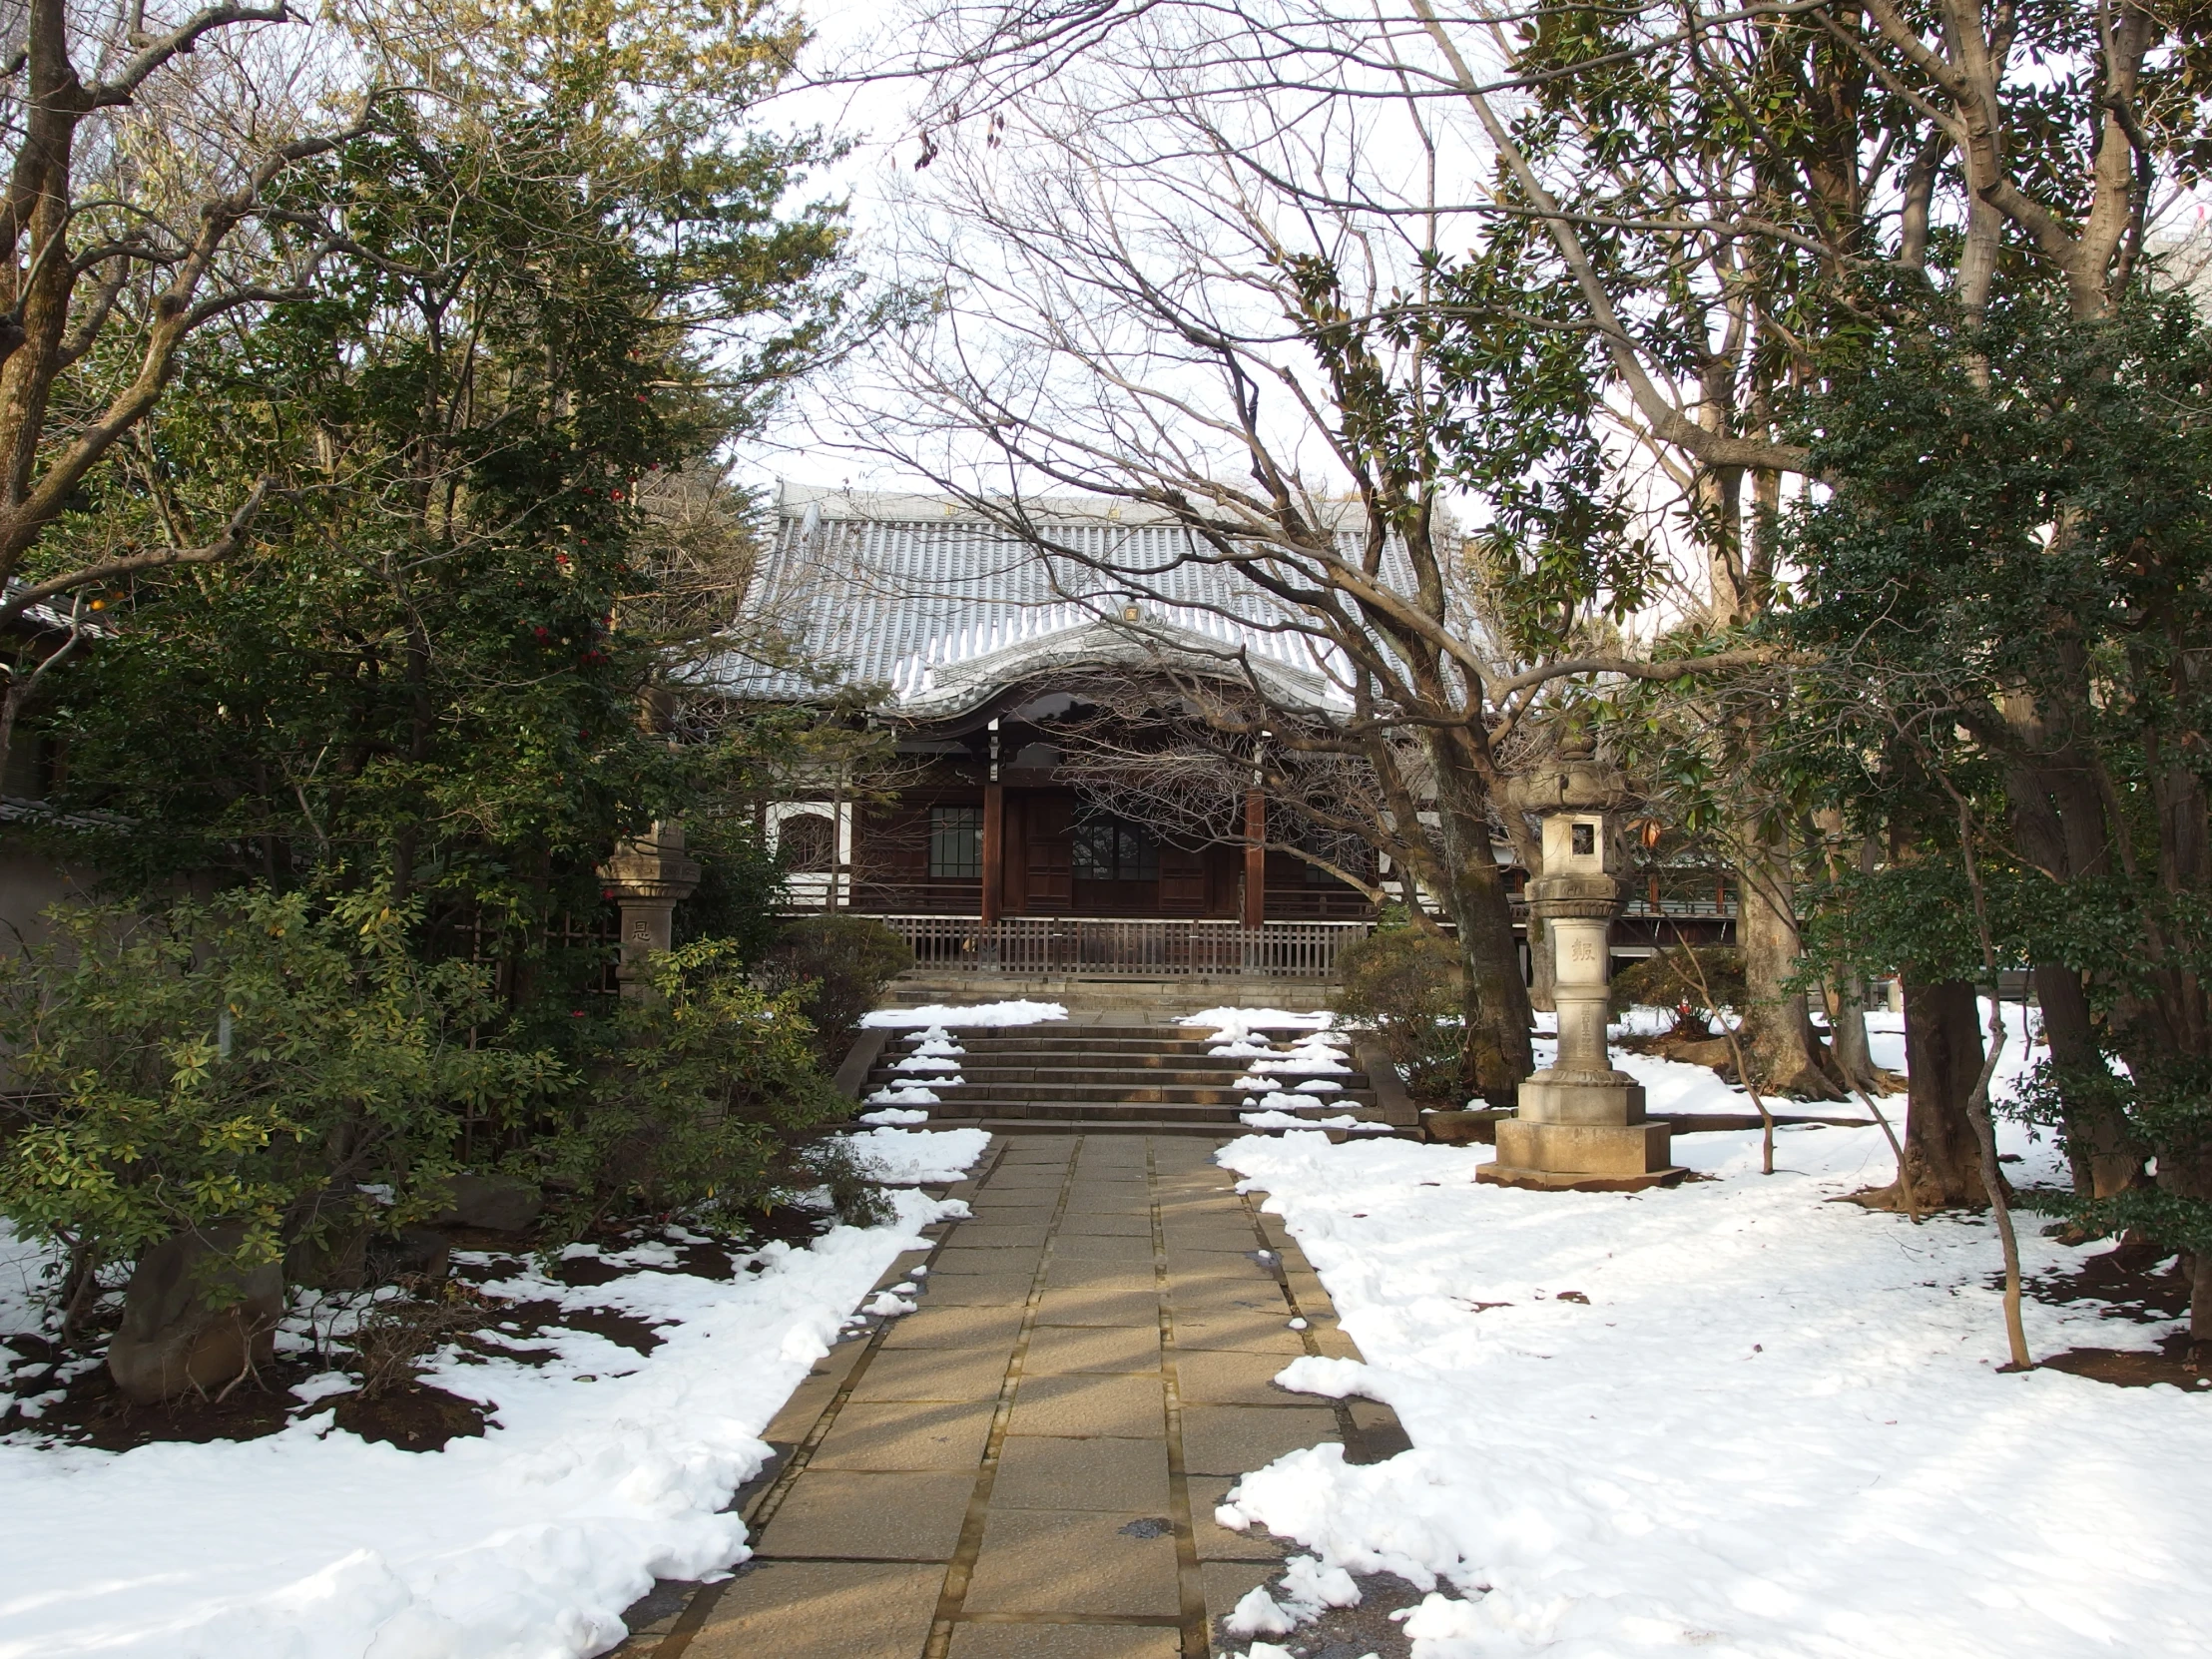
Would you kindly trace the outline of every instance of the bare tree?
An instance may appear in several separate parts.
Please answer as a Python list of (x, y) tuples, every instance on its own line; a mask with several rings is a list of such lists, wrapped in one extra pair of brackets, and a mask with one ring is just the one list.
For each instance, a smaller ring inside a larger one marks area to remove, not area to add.
[[(1588, 15), (1586, 29), (1538, 30), (1508, 6), (1349, 8), (1331, 0), (1106, 3), (1069, 7), (935, 6), (907, 61), (937, 79), (922, 159), (953, 151), (960, 128), (1086, 80), (1110, 86), (1126, 121), (1168, 119), (1189, 154), (1218, 161), (1232, 202), (1268, 201), (1372, 248), (1396, 242), (1428, 251), (1420, 276), (1375, 291), (1444, 322), (1444, 337), (1529, 354), (1530, 328), (1579, 342), (1590, 396), (1679, 498), (1700, 627), (1726, 635), (1763, 617), (1778, 578), (1760, 525), (1812, 463), (1776, 423), (1777, 394), (1818, 379), (1821, 343), (1838, 327), (1863, 328), (1918, 292), (1980, 312), (2002, 268), (2020, 287), (2055, 289), (2078, 317), (2109, 316), (2138, 269), (2158, 212), (2161, 170), (2186, 186), (2203, 117), (2191, 66), (2202, 31), (2192, 19), (2124, 0), (2042, 11), (1970, 0), (1635, 5)], [(2024, 695), (2009, 702), (1986, 737), (2008, 760), (2016, 835), (2037, 866), (2084, 879), (2114, 866), (2119, 838), (2080, 736), (2090, 718), (2087, 680), (2067, 707)], [(1744, 945), (1764, 1019), (1753, 1040), (1770, 1080), (1799, 1092), (1830, 1093), (1804, 1014), (1782, 990), (1795, 968), (1797, 828), (1753, 794), (1734, 811)], [(2094, 1061), (2080, 977), (2047, 963), (2035, 970), (2062, 1065)], [(2128, 1179), (2130, 1150), (2110, 1134), (2082, 1136), (2099, 1188)], [(1450, 248), (1471, 247), (1492, 260), (1482, 284), (1452, 279)], [(2201, 822), (2202, 794), (2177, 774), (2175, 819)], [(1371, 166), (1349, 135), (1363, 127), (1398, 165)], [(1751, 719), (1735, 748), (1755, 752), (1763, 728)]]
[[(0, 204), (0, 629), (11, 629), (31, 608), (167, 567), (224, 560), (246, 543), (268, 497), (267, 482), (248, 488), (212, 538), (173, 517), (166, 544), (105, 546), (97, 535), (58, 551), (50, 535), (93, 475), (159, 406), (189, 339), (211, 325), (307, 292), (319, 266), (346, 242), (338, 227), (302, 220), (296, 205), (276, 202), (276, 186), (301, 163), (334, 150), (358, 129), (357, 118), (329, 117), (317, 95), (332, 83), (265, 38), (266, 29), (298, 22), (284, 6), (214, 5), (157, 21), (140, 2), (97, 25), (59, 0), (30, 0), (0, 72), (0, 139), (10, 150), (9, 182)], [(21, 708), (50, 667), (75, 652), (85, 636), (84, 606), (68, 629), (38, 636), (0, 698), (0, 766)], [(276, 221), (295, 234), (272, 236)]]

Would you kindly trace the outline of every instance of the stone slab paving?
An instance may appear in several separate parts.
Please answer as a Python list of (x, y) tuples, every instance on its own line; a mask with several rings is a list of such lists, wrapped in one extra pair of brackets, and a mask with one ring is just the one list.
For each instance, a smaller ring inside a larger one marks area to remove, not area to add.
[(779, 1456), (740, 1497), (758, 1553), (726, 1583), (662, 1587), (636, 1610), (620, 1659), (1193, 1659), (1223, 1651), (1217, 1620), (1277, 1568), (1283, 1549), (1264, 1535), (1229, 1533), (1212, 1518), (1238, 1474), (1298, 1447), (1335, 1439), (1359, 1462), (1390, 1455), (1405, 1443), (1386, 1407), (1287, 1393), (1269, 1380), (1297, 1354), (1356, 1356), (1324, 1291), (1277, 1221), (1240, 1196), (1212, 1158), (1220, 1143), (1191, 1136), (1063, 1135), (999, 1138), (953, 1195), (968, 1199), (974, 1218), (930, 1229), (932, 1248), (899, 1259), (883, 1285), (925, 1268), (920, 1310), (840, 1347), (815, 1368), (765, 1434)]

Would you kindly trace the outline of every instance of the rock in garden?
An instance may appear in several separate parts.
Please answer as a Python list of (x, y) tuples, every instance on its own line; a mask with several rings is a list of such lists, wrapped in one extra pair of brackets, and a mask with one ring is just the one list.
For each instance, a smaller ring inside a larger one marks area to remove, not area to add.
[(321, 1240), (299, 1239), (286, 1249), (282, 1266), (284, 1280), (290, 1284), (316, 1290), (355, 1290), (365, 1284), (365, 1259), (368, 1240), (365, 1231), (357, 1228)]
[(403, 1278), (437, 1280), (446, 1277), (449, 1265), (450, 1243), (445, 1233), (423, 1228), (401, 1228), (396, 1234), (377, 1238), (369, 1242), (367, 1252), (367, 1274), (376, 1283), (387, 1283)]
[(433, 1218), (433, 1226), (478, 1228), (501, 1232), (521, 1232), (529, 1229), (543, 1212), (544, 1200), (538, 1189), (526, 1183), (502, 1177), (488, 1177), (463, 1174), (450, 1179), (451, 1198), (447, 1207)]
[(117, 1385), (135, 1402), (153, 1403), (192, 1391), (217, 1391), (274, 1355), (275, 1330), (284, 1308), (281, 1267), (274, 1263), (243, 1269), (222, 1260), (243, 1243), (244, 1227), (234, 1223), (177, 1235), (149, 1250), (137, 1264), (127, 1290), (123, 1322), (106, 1361)]

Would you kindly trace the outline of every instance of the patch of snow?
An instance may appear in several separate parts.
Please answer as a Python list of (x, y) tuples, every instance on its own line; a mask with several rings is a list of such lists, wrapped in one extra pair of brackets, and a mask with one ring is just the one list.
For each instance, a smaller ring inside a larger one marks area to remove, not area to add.
[(894, 1082), (865, 1096), (866, 1104), (908, 1107), (941, 1103), (941, 1098), (933, 1089), (917, 1080)]
[(913, 1027), (933, 1028), (1010, 1026), (1067, 1019), (1067, 1009), (1061, 1004), (1016, 999), (975, 1005), (931, 1005), (919, 1007), (877, 1009), (861, 1017), (860, 1025), (865, 1028), (899, 1029)]
[(960, 1063), (956, 1058), (925, 1051), (918, 1051), (902, 1058), (895, 1063), (892, 1069), (899, 1072), (957, 1073), (960, 1069)]
[[(1366, 1121), (1349, 1114), (1332, 1117), (1303, 1116), (1271, 1107), (1263, 1110), (1239, 1112), (1240, 1121), (1251, 1127), (1265, 1129), (1341, 1129), (1359, 1133), (1390, 1133), (1388, 1124)], [(1285, 1099), (1294, 1097), (1277, 1096), (1272, 1099)]]
[(866, 1124), (883, 1126), (914, 1125), (928, 1122), (931, 1118), (927, 1110), (915, 1108), (885, 1107), (859, 1114), (856, 1121)]
[(982, 1154), (989, 1141), (988, 1132), (973, 1128), (920, 1131), (881, 1127), (843, 1137), (864, 1170), (874, 1180), (903, 1184), (957, 1180)]
[(1285, 1029), (1324, 1031), (1333, 1027), (1335, 1016), (1331, 1011), (1296, 1012), (1267, 1008), (1217, 1007), (1180, 1017), (1176, 1022), (1179, 1026), (1211, 1028), (1219, 1040), (1231, 1042), (1248, 1037), (1254, 1031)]
[(310, 1404), (324, 1397), (353, 1391), (358, 1384), (354, 1378), (339, 1372), (330, 1372), (317, 1375), (291, 1386), (290, 1393), (302, 1402)]
[(1302, 1109), (1314, 1109), (1323, 1104), (1311, 1097), (1296, 1093), (1270, 1090), (1256, 1098), (1248, 1096), (1244, 1104), (1255, 1110), (1283, 1113), (1294, 1113)]
[(1271, 1042), (1241, 1037), (1231, 1041), (1217, 1044), (1208, 1048), (1209, 1055), (1215, 1057), (1259, 1057), (1272, 1056), (1278, 1052)]
[(1265, 1586), (1257, 1586), (1244, 1596), (1222, 1621), (1224, 1629), (1231, 1634), (1243, 1636), (1288, 1634), (1297, 1627), (1297, 1617), (1273, 1600)]
[(1342, 1091), (1344, 1085), (1331, 1079), (1317, 1077), (1296, 1085), (1296, 1092), (1304, 1093), (1323, 1094)]
[[(894, 1190), (895, 1221), (880, 1228), (835, 1227), (802, 1251), (777, 1241), (755, 1254), (762, 1271), (720, 1280), (647, 1269), (589, 1288), (562, 1287), (525, 1269), (519, 1280), (535, 1294), (628, 1312), (651, 1323), (664, 1340), (648, 1357), (585, 1332), (550, 1333), (548, 1364), (494, 1356), (434, 1369), (429, 1381), (495, 1407), (485, 1434), (413, 1454), (336, 1429), (329, 1410), (306, 1412), (277, 1433), (245, 1442), (155, 1443), (120, 1453), (40, 1443), (33, 1428), (0, 1439), (0, 1656), (121, 1659), (583, 1659), (624, 1636), (620, 1614), (658, 1578), (711, 1578), (750, 1554), (743, 1521), (723, 1506), (770, 1455), (759, 1433), (899, 1252), (925, 1245), (918, 1228), (965, 1208)], [(874, 1131), (917, 1144), (895, 1163), (957, 1174), (982, 1148), (981, 1134)], [(0, 1308), (18, 1317), (6, 1286), (24, 1267), (19, 1248), (0, 1250)]]
[[(1828, 1201), (1895, 1173), (1879, 1129), (1834, 1126), (1784, 1136), (1777, 1175), (1761, 1176), (1756, 1130), (1677, 1137), (1674, 1156), (1713, 1180), (1636, 1195), (1524, 1192), (1474, 1182), (1493, 1149), (1292, 1136), (1234, 1141), (1219, 1157), (1285, 1221), (1327, 1287), (1365, 1363), (1298, 1359), (1280, 1380), (1311, 1393), (1362, 1392), (1392, 1405), (1414, 1448), (1378, 1465), (1349, 1465), (1335, 1443), (1303, 1448), (1241, 1478), (1224, 1507), (1304, 1546), (1324, 1569), (1397, 1572), (1433, 1595), (1404, 1622), (1415, 1656), (1625, 1656), (1705, 1646), (1746, 1659), (2189, 1655), (2212, 1649), (2212, 1525), (2194, 1473), (2212, 1458), (2212, 1408), (2173, 1387), (2116, 1388), (2048, 1369), (2005, 1376), (1998, 1241), (1984, 1219), (1960, 1214), (1911, 1221)], [(2106, 1318), (2099, 1304), (2028, 1302), (2030, 1348), (2153, 1348), (2180, 1325)], [(2055, 1150), (2007, 1122), (1998, 1131), (2022, 1184), (2064, 1179)], [(2068, 1271), (2107, 1245), (2068, 1249), (2028, 1225), (2020, 1242), (2029, 1275)]]

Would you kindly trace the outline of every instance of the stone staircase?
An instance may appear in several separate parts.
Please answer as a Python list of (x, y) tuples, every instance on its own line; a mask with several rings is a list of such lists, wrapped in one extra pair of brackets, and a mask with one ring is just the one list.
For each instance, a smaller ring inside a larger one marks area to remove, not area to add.
[[(1258, 1132), (1241, 1121), (1240, 1112), (1261, 1107), (1262, 1092), (1292, 1092), (1305, 1076), (1291, 1073), (1265, 1091), (1235, 1086), (1250, 1073), (1255, 1056), (1210, 1054), (1215, 1039), (1182, 1026), (1102, 1025), (1055, 1021), (1034, 1026), (956, 1030), (952, 1035), (962, 1049), (956, 1073), (899, 1071), (895, 1062), (914, 1050), (913, 1032), (897, 1032), (885, 1043), (857, 1092), (864, 1098), (897, 1083), (920, 1084), (940, 1096), (937, 1104), (919, 1103), (933, 1126), (975, 1126), (996, 1132), (1087, 1132), (1184, 1133), (1222, 1136)], [(1309, 1097), (1291, 1115), (1314, 1120), (1350, 1115), (1376, 1124), (1388, 1121), (1370, 1077), (1348, 1056), (1353, 1072), (1330, 1076), (1342, 1089)], [(1277, 1041), (1274, 1051), (1287, 1054), (1292, 1044)]]

